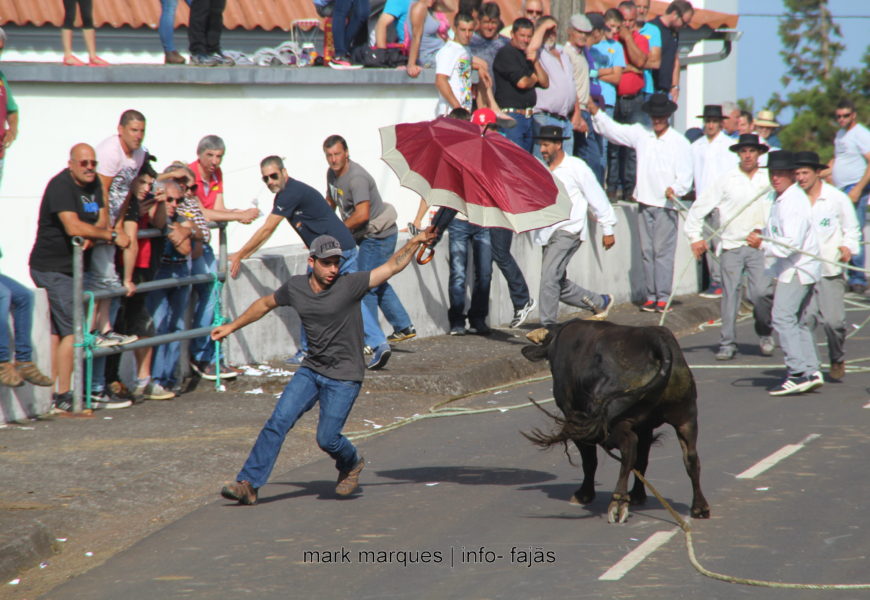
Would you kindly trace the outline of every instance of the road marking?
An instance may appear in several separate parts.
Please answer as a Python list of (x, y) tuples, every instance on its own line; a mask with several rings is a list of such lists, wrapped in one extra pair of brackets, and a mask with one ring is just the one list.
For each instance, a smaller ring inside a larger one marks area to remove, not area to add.
[(870, 409), (870, 402), (869, 402), (863, 406), (863, 408), (868, 409)]
[(739, 479), (751, 479), (759, 475), (774, 466), (781, 461), (797, 452), (813, 441), (821, 437), (820, 434), (810, 434), (797, 444), (789, 444), (765, 458), (736, 476)]
[(645, 541), (615, 564), (599, 577), (599, 580), (610, 581), (615, 581), (620, 579), (652, 553), (671, 539), (679, 530), (679, 527), (669, 531), (660, 531), (653, 534)]

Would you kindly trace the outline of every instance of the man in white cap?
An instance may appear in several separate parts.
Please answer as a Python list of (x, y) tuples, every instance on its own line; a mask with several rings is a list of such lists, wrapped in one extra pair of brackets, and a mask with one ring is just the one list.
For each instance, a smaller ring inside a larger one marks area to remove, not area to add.
[(434, 239), (435, 233), (421, 231), (384, 264), (372, 270), (340, 273), (343, 251), (340, 241), (328, 235), (320, 235), (309, 246), (309, 274), (292, 276), (276, 291), (257, 300), (233, 322), (215, 328), (211, 335), (213, 340), (221, 340), (237, 330), (260, 319), (278, 306), (291, 306), (298, 312), (309, 341), (308, 354), (283, 391), (270, 418), (263, 427), (236, 481), (223, 486), (221, 496), (250, 506), (257, 502), (259, 488), (267, 482), (286, 435), (300, 417), (320, 402), (320, 415), (316, 437), (319, 447), (333, 458), (339, 474), (335, 492), (341, 496), (351, 495), (358, 487), (358, 478), (366, 463), (352, 444), (341, 432), (359, 392), (366, 368), (363, 356), (363, 329), (360, 302), (369, 290), (382, 284), (407, 266), (420, 246)]

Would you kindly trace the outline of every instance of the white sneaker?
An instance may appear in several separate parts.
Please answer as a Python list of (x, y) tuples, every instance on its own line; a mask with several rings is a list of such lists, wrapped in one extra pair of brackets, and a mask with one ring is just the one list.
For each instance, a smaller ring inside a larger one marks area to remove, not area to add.
[(774, 340), (772, 336), (762, 336), (759, 340), (760, 353), (764, 356), (772, 356), (776, 346)]
[(175, 398), (175, 393), (167, 390), (158, 383), (154, 382), (150, 382), (146, 385), (137, 387), (134, 391), (134, 395), (143, 397), (149, 400), (171, 400)]
[(513, 318), (510, 324), (510, 328), (516, 328), (523, 324), (527, 319), (529, 315), (536, 305), (534, 298), (532, 298), (522, 307), (516, 310)]

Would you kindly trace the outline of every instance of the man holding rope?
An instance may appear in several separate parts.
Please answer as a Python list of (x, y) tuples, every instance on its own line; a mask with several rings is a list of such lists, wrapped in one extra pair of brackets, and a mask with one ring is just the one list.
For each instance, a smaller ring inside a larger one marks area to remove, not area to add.
[(742, 297), (742, 275), (747, 273), (749, 298), (754, 307), (755, 327), (762, 355), (770, 356), (774, 349), (770, 317), (771, 311), (770, 298), (765, 295), (771, 281), (764, 271), (764, 252), (747, 244), (746, 238), (754, 229), (762, 229), (767, 221), (771, 204), (768, 195), (771, 189), (767, 174), (759, 170), (759, 157), (768, 151), (768, 147), (760, 142), (756, 134), (740, 135), (739, 143), (729, 146), (731, 152), (739, 154), (739, 166), (725, 173), (706, 187), (687, 213), (684, 228), (696, 260), (700, 260), (708, 250), (708, 242), (702, 236), (703, 220), (717, 208), (722, 226), (719, 261), (722, 287), (720, 306), (721, 322), (720, 347), (715, 356), (716, 360), (732, 360), (736, 353), (736, 321)]
[(287, 433), (301, 416), (320, 401), (320, 415), (316, 437), (319, 447), (332, 457), (339, 472), (336, 493), (341, 496), (351, 495), (358, 487), (358, 478), (366, 463), (354, 446), (341, 432), (359, 392), (366, 368), (363, 356), (363, 323), (360, 302), (369, 290), (382, 284), (407, 266), (420, 246), (433, 240), (436, 233), (426, 231), (416, 235), (384, 264), (370, 271), (339, 273), (344, 251), (339, 240), (323, 234), (312, 241), (308, 260), (310, 274), (293, 276), (275, 292), (256, 300), (237, 320), (213, 329), (211, 337), (216, 341), (261, 318), (278, 306), (292, 306), (298, 312), (309, 341), (309, 350), (301, 365), (285, 388), (271, 416), (262, 429), (236, 481), (225, 486), (221, 492), (223, 497), (247, 505), (256, 504), (259, 488), (267, 482)]
[(813, 225), (821, 247), (821, 256), (825, 261), (822, 265), (822, 276), (815, 288), (812, 303), (812, 327), (820, 321), (826, 334), (830, 363), (829, 378), (840, 381), (845, 374), (844, 347), (846, 335), (846, 318), (844, 298), (847, 286), (842, 267), (837, 262), (848, 264), (850, 260), (860, 249), (861, 234), (854, 208), (848, 195), (823, 181), (819, 173), (828, 167), (821, 163), (816, 152), (797, 152), (795, 158), (797, 183), (807, 195), (812, 206)]
[(764, 231), (753, 230), (746, 239), (750, 247), (762, 249), (768, 260), (772, 260), (769, 269), (775, 280), (773, 293), (772, 324), (779, 336), (788, 374), (782, 383), (769, 391), (770, 395), (778, 396), (796, 394), (811, 390), (823, 385), (824, 379), (820, 371), (813, 336), (807, 322), (814, 287), (821, 277), (821, 262), (815, 258), (820, 252), (819, 243), (812, 222), (812, 208), (806, 194), (795, 182), (794, 155), (788, 151), (777, 151), (769, 153), (768, 164), (769, 176), (775, 199)]

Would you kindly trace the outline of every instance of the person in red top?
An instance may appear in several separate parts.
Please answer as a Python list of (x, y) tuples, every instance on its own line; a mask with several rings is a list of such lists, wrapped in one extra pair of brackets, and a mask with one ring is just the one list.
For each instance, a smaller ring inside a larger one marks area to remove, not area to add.
[[(648, 40), (637, 30), (637, 8), (631, 1), (619, 3), (619, 8), (608, 10), (605, 16), (605, 24), (614, 31), (614, 38), (620, 42), (624, 51), (626, 64), (617, 87), (617, 100), (614, 111), (614, 119), (618, 122), (628, 124), (647, 122), (647, 118), (641, 107), (646, 98), (643, 92), (644, 82), (643, 72), (650, 52)], [(632, 148), (612, 143), (608, 145), (608, 189), (611, 199), (629, 199), (635, 189), (637, 168), (636, 153)]]
[[(188, 165), (195, 175), (195, 193), (199, 199), (204, 217), (209, 221), (222, 222), (235, 221), (245, 224), (251, 224), (259, 215), (259, 210), (255, 207), (243, 210), (226, 208), (224, 202), (222, 171), (220, 167), (225, 151), (225, 142), (218, 135), (207, 135), (200, 140), (197, 147), (197, 159)], [(206, 336), (190, 340), (191, 367), (204, 379), (216, 380), (215, 344)], [(191, 328), (213, 326), (215, 304), (212, 294), (213, 283), (194, 284), (193, 289), (196, 299)], [(191, 275), (216, 273), (218, 269), (213, 250), (209, 244), (204, 244), (203, 255), (192, 260)], [(233, 372), (227, 366), (221, 365), (222, 377), (234, 377)]]

